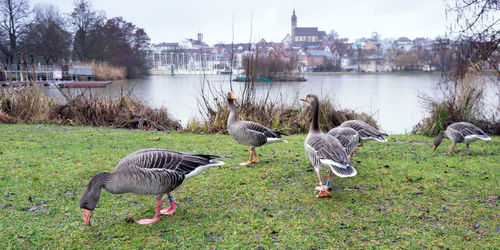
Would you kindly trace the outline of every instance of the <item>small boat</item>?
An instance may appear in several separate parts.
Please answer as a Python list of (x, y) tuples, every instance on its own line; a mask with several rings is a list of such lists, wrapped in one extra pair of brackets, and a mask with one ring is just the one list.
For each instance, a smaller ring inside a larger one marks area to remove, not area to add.
[(218, 74), (227, 75), (232, 73), (232, 71), (230, 70), (222, 70), (217, 72)]
[(59, 87), (62, 88), (86, 88), (105, 87), (113, 82), (111, 81), (71, 81), (69, 82), (63, 82), (58, 84)]

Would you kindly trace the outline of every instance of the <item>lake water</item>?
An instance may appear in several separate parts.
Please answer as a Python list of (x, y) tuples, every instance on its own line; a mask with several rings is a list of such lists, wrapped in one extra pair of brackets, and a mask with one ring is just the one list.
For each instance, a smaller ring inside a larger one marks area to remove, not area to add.
[[(418, 73), (401, 74), (343, 74), (321, 75), (306, 75), (307, 82), (267, 83), (257, 83), (257, 95), (262, 96), (270, 89), (271, 99), (283, 98), (286, 102), (299, 104), (298, 98), (310, 93), (332, 98), (338, 107), (352, 109), (374, 115), (382, 130), (394, 134), (400, 134), (411, 131), (412, 127), (424, 117), (425, 113), (418, 97), (419, 93), (424, 93), (436, 97), (436, 86), (440, 79), (440, 74), (428, 74)], [(91, 92), (106, 95), (119, 95), (121, 89), (128, 91), (133, 90), (133, 94), (141, 98), (153, 107), (165, 106), (171, 114), (183, 124), (192, 118), (200, 117), (197, 104), (203, 77), (198, 75), (176, 75), (174, 76), (151, 76), (141, 79), (115, 81), (105, 88), (93, 88)], [(224, 75), (210, 75), (206, 78), (213, 84), (220, 85), (226, 92), (230, 90), (229, 77)], [(44, 88), (44, 92), (51, 96), (61, 98), (60, 94), (57, 89), (49, 88)], [(239, 94), (244, 83), (232, 82), (234, 93)], [(492, 101), (498, 101), (493, 93), (487, 98)]]

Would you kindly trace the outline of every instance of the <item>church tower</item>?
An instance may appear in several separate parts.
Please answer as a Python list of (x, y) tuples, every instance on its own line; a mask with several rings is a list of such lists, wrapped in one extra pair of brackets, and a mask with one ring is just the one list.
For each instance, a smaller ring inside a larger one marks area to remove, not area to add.
[(295, 9), (293, 9), (293, 14), (291, 18), (291, 41), (292, 43), (295, 42), (295, 30), (297, 26), (297, 18), (295, 14)]

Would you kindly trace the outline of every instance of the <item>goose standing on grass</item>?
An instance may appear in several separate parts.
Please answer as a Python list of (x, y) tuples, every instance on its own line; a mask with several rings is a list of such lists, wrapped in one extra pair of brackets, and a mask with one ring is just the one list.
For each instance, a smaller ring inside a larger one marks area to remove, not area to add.
[[(340, 177), (354, 177), (357, 173), (352, 164), (349, 162), (348, 157), (340, 142), (334, 137), (330, 135), (322, 133), (320, 129), (318, 120), (319, 104), (317, 96), (312, 94), (310, 94), (299, 100), (309, 103), (312, 107), (313, 116), (312, 119), (308, 134), (304, 142), (305, 151), (315, 169), (319, 182), (319, 186), (315, 189), (320, 191), (318, 198), (329, 197), (332, 195), (327, 191), (331, 181), (332, 173)], [(323, 185), (320, 173), (323, 166), (330, 170), (326, 185)]]
[(228, 103), (230, 108), (230, 111), (227, 123), (227, 128), (229, 133), (237, 142), (241, 144), (250, 146), (250, 159), (246, 162), (240, 163), (240, 165), (245, 166), (255, 162), (258, 162), (259, 160), (256, 155), (255, 148), (267, 144), (278, 142), (283, 142), (287, 143), (287, 141), (281, 138), (281, 133), (254, 122), (248, 121), (241, 121), (237, 120), (236, 108), (234, 102), (236, 99), (234, 93), (229, 92), (227, 98)]
[[(84, 224), (89, 226), (92, 213), (100, 199), (102, 188), (113, 194), (132, 193), (148, 195), (156, 195), (156, 207), (154, 219), (144, 219), (137, 221), (140, 224), (148, 224), (159, 221), (162, 214), (174, 214), (178, 205), (170, 194), (174, 189), (181, 185), (184, 181), (199, 174), (210, 167), (225, 164), (222, 162), (212, 160), (219, 157), (213, 155), (193, 154), (180, 152), (164, 149), (145, 149), (133, 153), (127, 156), (120, 161), (112, 173), (105, 172), (95, 175), (90, 181), (79, 202), (83, 215)], [(170, 205), (167, 209), (161, 210), (162, 198), (164, 194), (168, 195)]]
[(359, 135), (357, 131), (352, 128), (348, 127), (337, 127), (332, 129), (326, 134), (328, 134), (338, 139), (341, 144), (346, 152), (347, 156), (349, 161), (358, 144), (360, 139), (359, 140)]
[(472, 124), (467, 122), (457, 122), (449, 125), (445, 131), (441, 131), (436, 137), (434, 142), (433, 151), (440, 145), (444, 136), (448, 137), (452, 141), (453, 145), (449, 153), (450, 155), (453, 151), (457, 143), (462, 143), (462, 142), (466, 143), (466, 152), (469, 153), (469, 144), (474, 141), (479, 139), (484, 140), (492, 140), (489, 136), (479, 128)]
[(344, 122), (338, 127), (348, 127), (352, 128), (358, 132), (360, 139), (360, 143), (370, 140), (376, 140), (380, 142), (387, 142), (387, 139), (383, 137), (388, 135), (386, 134), (381, 132), (375, 128), (363, 121), (359, 120), (349, 120)]

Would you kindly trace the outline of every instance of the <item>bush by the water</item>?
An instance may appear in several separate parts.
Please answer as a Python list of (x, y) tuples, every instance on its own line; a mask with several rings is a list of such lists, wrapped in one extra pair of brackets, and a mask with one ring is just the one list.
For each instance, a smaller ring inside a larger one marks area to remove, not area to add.
[[(255, 81), (244, 82), (245, 86), (241, 93), (237, 93), (238, 119), (253, 121), (286, 134), (304, 133), (307, 132), (312, 118), (312, 113), (309, 105), (291, 104), (287, 104), (283, 95), (272, 97), (270, 94), (271, 85), (263, 98), (256, 98)], [(226, 125), (229, 114), (229, 108), (226, 98), (227, 94), (219, 85), (206, 81), (201, 88), (199, 103), (198, 107), (202, 116), (202, 120), (192, 120), (188, 122), (185, 131), (196, 133), (227, 133)], [(342, 109), (336, 106), (332, 100), (327, 97), (323, 97), (320, 101), (319, 118), (321, 129), (325, 132), (347, 120), (357, 119), (362, 120), (377, 128), (377, 123), (371, 115), (364, 113), (358, 113), (353, 110)]]
[(155, 109), (151, 108), (141, 100), (133, 96), (121, 94), (119, 97), (101, 97), (90, 93), (86, 95), (81, 94), (75, 97), (64, 95), (67, 101), (65, 104), (58, 103), (54, 98), (49, 98), (39, 91), (37, 87), (31, 86), (26, 87), (12, 88), (4, 89), (0, 96), (0, 123), (36, 123), (51, 124), (82, 125), (101, 126), (121, 128), (166, 130), (171, 129), (177, 130), (181, 127), (178, 121), (177, 121), (170, 116), (165, 108)]
[[(428, 95), (424, 95), (420, 96), (424, 107), (430, 116), (425, 118), (421, 122), (414, 127), (413, 132), (431, 136), (437, 134), (441, 131), (446, 129), (447, 126), (455, 122), (467, 121), (473, 123), (487, 133), (494, 135), (500, 135), (500, 101), (493, 110), (488, 109), (485, 103), (485, 88), (488, 81), (488, 77), (481, 73), (480, 64), (474, 64), (468, 68), (464, 77), (453, 81), (441, 82), (442, 98), (435, 98)], [(500, 98), (500, 86), (496, 86), (499, 96)]]

